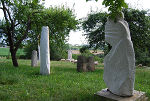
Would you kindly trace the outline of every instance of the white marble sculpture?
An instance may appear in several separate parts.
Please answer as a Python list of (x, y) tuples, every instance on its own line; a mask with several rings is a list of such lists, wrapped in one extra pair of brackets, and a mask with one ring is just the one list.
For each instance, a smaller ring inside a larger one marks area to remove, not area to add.
[(68, 59), (71, 63), (72, 57), (72, 50), (68, 50)]
[(105, 26), (105, 41), (109, 43), (112, 47), (109, 53), (105, 56), (104, 63), (104, 77), (103, 77), (107, 87), (108, 87), (109, 91), (113, 93), (114, 94), (121, 96), (132, 96), (133, 94), (134, 88), (135, 70), (135, 56), (133, 46), (130, 35), (129, 27), (127, 22), (122, 18), (124, 17), (118, 17), (118, 18), (117, 22), (112, 21), (114, 20), (108, 19)]
[(50, 60), (49, 45), (49, 30), (48, 26), (43, 26), (42, 29), (40, 43), (40, 74), (45, 75), (49, 75), (50, 73)]

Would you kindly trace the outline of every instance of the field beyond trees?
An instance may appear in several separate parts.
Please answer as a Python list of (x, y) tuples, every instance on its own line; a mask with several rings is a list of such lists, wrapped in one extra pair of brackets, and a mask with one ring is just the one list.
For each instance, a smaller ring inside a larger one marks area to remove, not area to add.
[[(76, 71), (76, 64), (67, 62), (55, 61), (51, 61), (51, 74), (48, 76), (43, 76), (39, 74), (40, 67), (32, 67), (30, 66), (31, 62), (30, 60), (20, 60), (18, 61), (20, 65), (19, 68), (13, 68), (11, 61), (12, 60), (4, 59), (0, 59), (0, 101), (93, 101), (94, 97), (94, 93), (104, 88), (106, 88), (105, 84), (103, 80), (103, 65), (101, 64), (97, 65), (96, 70), (93, 72), (79, 73)], [(150, 74), (150, 69), (142, 68), (142, 67), (136, 69), (135, 89), (137, 90), (146, 92), (146, 94), (150, 99), (150, 78), (149, 80)]]

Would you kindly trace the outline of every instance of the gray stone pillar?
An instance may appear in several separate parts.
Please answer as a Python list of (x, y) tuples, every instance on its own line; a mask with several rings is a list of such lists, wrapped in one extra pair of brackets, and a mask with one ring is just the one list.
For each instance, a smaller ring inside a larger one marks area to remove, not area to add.
[(48, 26), (44, 26), (43, 25), (41, 34), (40, 47), (40, 74), (45, 75), (49, 75), (50, 73), (50, 60), (49, 45), (49, 30)]
[(34, 50), (32, 51), (31, 64), (32, 68), (33, 67), (37, 66), (37, 52), (38, 51)]

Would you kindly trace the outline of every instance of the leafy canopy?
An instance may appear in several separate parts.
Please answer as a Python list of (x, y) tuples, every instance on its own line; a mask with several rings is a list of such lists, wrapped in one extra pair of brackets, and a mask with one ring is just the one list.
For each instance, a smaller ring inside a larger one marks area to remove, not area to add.
[[(105, 5), (105, 7), (108, 7), (108, 11), (110, 12), (109, 15), (109, 17), (115, 20), (117, 19), (117, 16), (122, 16), (122, 14), (121, 13), (123, 8), (128, 8), (128, 6), (125, 2), (125, 0), (103, 0), (102, 5)], [(89, 1), (91, 0), (87, 0), (85, 1)], [(94, 1), (99, 1), (97, 0), (96, 0)]]
[(38, 18), (34, 19), (37, 21), (35, 22), (40, 22), (39, 24), (35, 24), (35, 26), (33, 26), (32, 32), (33, 33), (29, 35), (29, 39), (27, 41), (26, 50), (28, 58), (30, 58), (31, 51), (36, 49), (37, 51), (37, 45), (38, 45), (42, 26), (49, 26), (50, 44), (51, 54), (51, 59), (55, 60), (59, 60), (60, 58), (64, 58), (64, 53), (65, 55), (66, 50), (65, 50), (67, 46), (66, 45), (68, 35), (69, 37), (69, 33), (71, 30), (75, 30), (77, 28), (78, 22), (75, 18), (75, 16), (72, 11), (71, 9), (62, 7), (49, 7), (51, 8), (43, 9), (43, 12), (39, 14), (38, 13), (35, 15), (38, 15)]

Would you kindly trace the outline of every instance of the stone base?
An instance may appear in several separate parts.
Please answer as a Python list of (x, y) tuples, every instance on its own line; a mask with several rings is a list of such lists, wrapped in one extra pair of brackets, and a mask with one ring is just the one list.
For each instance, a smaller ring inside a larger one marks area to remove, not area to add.
[(96, 92), (98, 93), (93, 94), (95, 95), (95, 101), (148, 101), (148, 97), (146, 97), (145, 92), (138, 91), (134, 90), (134, 92), (133, 96), (129, 97), (121, 97), (113, 94), (109, 91), (107, 91), (107, 87), (106, 89), (101, 89), (103, 90)]

